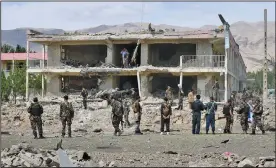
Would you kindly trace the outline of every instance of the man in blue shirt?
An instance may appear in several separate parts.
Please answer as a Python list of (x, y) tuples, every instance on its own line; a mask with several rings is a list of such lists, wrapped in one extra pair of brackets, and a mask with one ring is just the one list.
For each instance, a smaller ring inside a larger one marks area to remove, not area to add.
[(217, 110), (217, 104), (215, 102), (213, 97), (210, 97), (210, 103), (209, 101), (206, 105), (206, 111), (207, 109), (206, 116), (206, 134), (208, 134), (209, 128), (211, 124), (211, 126), (213, 135), (214, 133), (215, 135), (215, 113)]
[(195, 134), (199, 134), (200, 132), (201, 116), (201, 112), (205, 109), (204, 105), (200, 100), (201, 96), (200, 95), (196, 95), (196, 100), (192, 103), (191, 107), (193, 111), (192, 112), (192, 133)]
[(128, 64), (128, 57), (129, 53), (125, 47), (121, 52), (122, 58), (122, 63), (124, 68), (126, 68)]

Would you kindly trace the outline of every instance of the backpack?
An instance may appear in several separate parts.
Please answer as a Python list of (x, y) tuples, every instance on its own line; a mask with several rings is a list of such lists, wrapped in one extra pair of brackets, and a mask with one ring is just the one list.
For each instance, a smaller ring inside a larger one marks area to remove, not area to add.
[(167, 117), (168, 116), (170, 112), (170, 107), (169, 109), (170, 106), (169, 105), (165, 103), (163, 107), (163, 115)]
[(223, 108), (223, 114), (226, 115), (230, 115), (230, 106), (228, 105), (224, 105)]

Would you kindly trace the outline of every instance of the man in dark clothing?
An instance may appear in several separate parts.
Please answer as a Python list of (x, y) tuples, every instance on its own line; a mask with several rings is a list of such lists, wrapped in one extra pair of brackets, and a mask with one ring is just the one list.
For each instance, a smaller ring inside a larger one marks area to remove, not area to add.
[(217, 110), (217, 105), (214, 101), (214, 98), (212, 97), (210, 97), (210, 102), (207, 103), (205, 107), (206, 111), (207, 109), (206, 118), (206, 134), (208, 134), (209, 128), (211, 124), (211, 126), (213, 135), (214, 133), (215, 135), (215, 113)]
[(65, 134), (66, 124), (68, 128), (68, 137), (71, 138), (71, 129), (72, 121), (74, 117), (74, 110), (71, 102), (68, 101), (68, 97), (66, 94), (64, 97), (64, 102), (61, 103), (60, 108), (60, 119), (62, 123), (62, 137), (66, 136), (65, 135)]
[(44, 138), (43, 134), (42, 121), (41, 116), (43, 113), (43, 107), (38, 103), (38, 99), (36, 97), (33, 99), (33, 103), (31, 103), (31, 104), (28, 108), (28, 113), (30, 113), (29, 120), (30, 118), (31, 127), (33, 131), (34, 139), (37, 139), (37, 133), (36, 129), (38, 129), (39, 137), (40, 139)]
[(166, 131), (168, 135), (170, 131), (170, 117), (172, 114), (171, 104), (167, 97), (165, 97), (164, 100), (166, 102), (162, 103), (161, 108), (161, 129), (160, 127), (161, 135), (165, 134), (164, 133), (164, 125), (166, 125)]
[(231, 102), (230, 98), (224, 106), (223, 109), (223, 113), (226, 119), (226, 123), (224, 131), (224, 133), (231, 133), (231, 126), (233, 119), (233, 111), (232, 100)]
[(200, 95), (196, 95), (196, 99), (192, 104), (192, 132), (194, 134), (199, 134), (200, 132), (201, 116), (201, 110), (202, 112), (205, 108), (204, 105), (200, 100)]
[(239, 115), (240, 114), (241, 115), (240, 118), (240, 123), (242, 127), (243, 133), (247, 134), (248, 126), (249, 128), (248, 123), (248, 117), (250, 108), (248, 104), (246, 102), (246, 98), (244, 95), (242, 98), (242, 101), (237, 111)]
[(259, 99), (257, 99), (256, 102), (256, 104), (253, 109), (253, 117), (254, 121), (252, 125), (252, 132), (253, 136), (255, 134), (256, 126), (258, 126), (262, 132), (262, 134), (265, 134), (265, 132), (262, 121), (263, 107), (263, 105), (261, 104)]
[(83, 87), (81, 94), (81, 95), (83, 98), (83, 103), (84, 109), (87, 109), (87, 101), (88, 91), (84, 88)]

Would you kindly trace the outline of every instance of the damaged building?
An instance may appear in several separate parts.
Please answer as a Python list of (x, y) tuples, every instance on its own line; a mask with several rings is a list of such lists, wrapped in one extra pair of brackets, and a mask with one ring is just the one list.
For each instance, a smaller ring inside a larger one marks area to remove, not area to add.
[[(219, 85), (220, 102), (229, 99), (231, 91), (237, 91), (241, 90), (245, 87), (246, 75), (246, 67), (239, 51), (239, 47), (232, 36), (228, 23), (223, 23), (222, 27), (212, 30), (183, 31), (183, 32), (172, 31), (150, 32), (148, 31), (118, 34), (114, 33), (96, 34), (81, 34), (81, 33), (58, 35), (51, 35), (28, 33), (28, 43), (31, 42), (42, 44), (44, 53), (46, 46), (48, 55), (47, 66), (42, 68), (28, 67), (27, 74), (32, 73), (41, 73), (47, 77), (45, 92), (58, 95), (67, 88), (71, 91), (80, 91), (83, 86), (89, 89), (97, 88), (101, 89), (120, 88), (118, 89), (137, 88), (142, 97), (150, 96), (155, 92), (159, 90), (165, 90), (167, 86), (171, 86), (176, 94), (178, 91), (178, 84), (182, 85), (182, 88), (186, 96), (188, 90), (193, 89), (199, 94), (203, 96), (211, 96), (214, 83), (218, 79)], [(122, 68), (122, 57), (121, 52), (124, 48), (128, 49), (130, 57), (136, 55), (136, 64), (126, 68)], [(26, 97), (28, 97), (28, 88), (26, 91)]]

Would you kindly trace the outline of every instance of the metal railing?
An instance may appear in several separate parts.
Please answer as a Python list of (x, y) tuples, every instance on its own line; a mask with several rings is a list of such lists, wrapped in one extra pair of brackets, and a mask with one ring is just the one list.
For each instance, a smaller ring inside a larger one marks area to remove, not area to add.
[(225, 65), (225, 55), (181, 55), (180, 58), (182, 65), (180, 63), (180, 67), (182, 66), (182, 68), (193, 67), (207, 67), (211, 68), (220, 67), (224, 67)]

